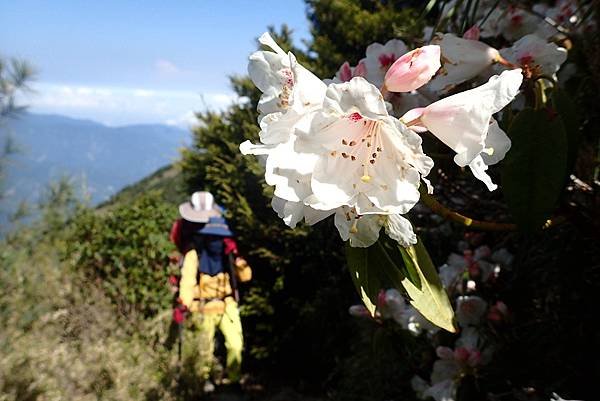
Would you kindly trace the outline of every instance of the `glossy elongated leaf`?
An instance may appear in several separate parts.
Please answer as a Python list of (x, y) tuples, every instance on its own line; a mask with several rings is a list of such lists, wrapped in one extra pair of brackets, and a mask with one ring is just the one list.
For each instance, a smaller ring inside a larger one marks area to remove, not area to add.
[(447, 295), (436, 270), (425, 248), (420, 241), (417, 245), (409, 248), (404, 248), (382, 233), (378, 242), (368, 248), (354, 248), (347, 245), (346, 251), (349, 270), (358, 293), (369, 312), (374, 316), (379, 290), (387, 288), (391, 285), (407, 295), (411, 304), (420, 311), (422, 315), (434, 324), (449, 331), (454, 332), (453, 318), (454, 314)]
[(504, 195), (512, 215), (520, 228), (526, 231), (540, 229), (553, 212), (564, 186), (564, 180), (566, 175), (568, 144), (564, 126), (560, 115), (545, 109), (539, 110), (525, 109), (516, 116), (511, 125), (508, 134), (512, 142), (511, 149), (505, 159), (502, 174), (502, 182)]
[(552, 92), (552, 102), (556, 110), (561, 117), (564, 125), (567, 138), (568, 149), (567, 156), (567, 164), (566, 168), (567, 173), (571, 172), (574, 166), (581, 138), (581, 133), (579, 125), (579, 118), (577, 112), (576, 105), (564, 89), (554, 88)]
[[(412, 263), (408, 263), (404, 256), (405, 254), (405, 248), (398, 244), (399, 243), (388, 236), (382, 233), (377, 243), (382, 248), (382, 252), (388, 261), (390, 262), (389, 269), (386, 269), (386, 273), (396, 286), (396, 288), (399, 288), (401, 284), (401, 280), (405, 277), (411, 281), (417, 288), (421, 289), (421, 282), (419, 274)], [(393, 281), (398, 279), (399, 276), (400, 281)]]
[(404, 260), (412, 264), (419, 275), (422, 284), (420, 289), (415, 286), (411, 281), (405, 278), (402, 283), (404, 288), (410, 297), (410, 303), (428, 320), (432, 323), (450, 332), (456, 332), (454, 321), (454, 312), (447, 294), (444, 288), (437, 272), (421, 240), (419, 240), (417, 244), (408, 248), (403, 248)]
[(382, 289), (381, 275), (379, 267), (376, 262), (377, 257), (371, 248), (375, 247), (365, 248), (358, 248), (352, 247), (347, 244), (346, 249), (347, 263), (354, 285), (366, 308), (367, 308), (373, 317), (375, 313), (378, 292)]

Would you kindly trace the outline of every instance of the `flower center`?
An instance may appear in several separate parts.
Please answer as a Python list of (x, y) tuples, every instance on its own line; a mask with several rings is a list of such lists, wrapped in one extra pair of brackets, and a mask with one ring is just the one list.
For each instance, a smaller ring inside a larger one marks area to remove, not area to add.
[[(350, 136), (341, 138), (342, 150), (340, 154), (342, 158), (348, 159), (352, 162), (357, 161), (361, 163), (362, 171), (362, 175), (360, 179), (363, 183), (367, 183), (371, 181), (372, 177), (371, 175), (372, 167), (377, 161), (378, 156), (383, 150), (381, 135), (381, 122), (364, 118), (360, 113), (356, 112), (345, 117), (353, 124), (360, 124), (359, 129), (355, 131)], [(338, 152), (332, 152), (331, 155), (336, 156)]]
[(280, 99), (279, 106), (284, 109), (287, 109), (289, 106), (289, 100), (293, 90), (294, 83), (294, 79), (293, 72), (288, 68), (281, 70), (282, 78), (282, 89), (278, 99)]
[(528, 52), (525, 52), (518, 60), (518, 62), (523, 66), (529, 65), (533, 63), (534, 59), (532, 55)]

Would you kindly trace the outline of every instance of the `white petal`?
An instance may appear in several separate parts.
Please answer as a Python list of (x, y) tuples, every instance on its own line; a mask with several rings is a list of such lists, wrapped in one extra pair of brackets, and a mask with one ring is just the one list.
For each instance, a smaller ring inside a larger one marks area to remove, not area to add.
[(446, 289), (450, 290), (458, 281), (461, 276), (465, 270), (465, 266), (458, 266), (449, 264), (445, 264), (440, 267), (439, 271), (439, 275), (443, 285)]
[(272, 151), (273, 147), (271, 146), (267, 146), (260, 144), (253, 144), (250, 140), (246, 140), (239, 146), (240, 152), (244, 155), (250, 155), (248, 154), (257, 155), (268, 155)]
[(379, 232), (383, 224), (380, 216), (374, 215), (361, 216), (357, 218), (353, 215), (349, 215), (351, 209), (346, 207), (340, 208), (336, 211), (334, 222), (343, 241), (349, 240), (351, 247), (368, 247), (374, 244), (377, 240), (379, 236)]
[(511, 142), (509, 138), (503, 130), (499, 126), (496, 120), (493, 118), (489, 126), (487, 136), (485, 140), (485, 151), (481, 153), (481, 156), (486, 165), (493, 165), (504, 159), (506, 153), (510, 150)]
[(456, 401), (456, 385), (453, 379), (449, 379), (437, 383), (428, 389), (423, 393), (424, 397), (432, 397), (436, 401)]
[(350, 200), (357, 194), (357, 190), (352, 185), (357, 181), (358, 172), (354, 169), (348, 168), (349, 166), (345, 160), (338, 157), (325, 157), (319, 159), (315, 166), (311, 182), (312, 191), (315, 197), (321, 202), (329, 207), (334, 208), (344, 205), (350, 205)]
[(304, 216), (304, 205), (300, 202), (290, 202), (276, 196), (274, 196), (271, 203), (272, 207), (277, 213), (280, 218), (282, 218), (285, 224), (294, 229), (298, 222), (300, 222)]
[(316, 210), (310, 207), (306, 206), (304, 208), (304, 218), (307, 225), (313, 225), (321, 221), (330, 216), (335, 212), (334, 210), (324, 211), (320, 210)]
[(480, 323), (483, 316), (487, 309), (487, 303), (481, 298), (477, 296), (460, 296), (457, 298), (456, 311), (456, 318), (461, 327), (465, 328), (471, 325), (476, 325)]
[(414, 233), (412, 225), (409, 220), (405, 218), (400, 215), (389, 215), (385, 226), (385, 230), (389, 237), (397, 241), (401, 246), (406, 247), (413, 245), (417, 243), (417, 238), (415, 233)]
[(282, 218), (285, 224), (293, 228), (304, 218), (306, 223), (309, 225), (313, 225), (333, 214), (333, 211), (329, 212), (318, 211), (306, 206), (301, 202), (293, 202), (274, 196), (271, 203), (273, 208), (277, 213), (280, 218)]
[(263, 117), (260, 121), (261, 132), (259, 133), (261, 142), (265, 144), (276, 144), (284, 142), (288, 140), (290, 136), (294, 131), (294, 124), (302, 117), (291, 110), (284, 113), (280, 112), (273, 112)]
[(427, 86), (430, 90), (437, 91), (445, 91), (459, 84), (475, 77), (481, 73), (498, 59), (499, 54), (497, 50), (479, 41), (460, 38), (452, 34), (448, 33), (441, 36), (436, 37), (432, 43), (437, 44), (441, 47), (442, 58), (444, 65), (438, 74)]
[(497, 185), (493, 183), (490, 176), (486, 172), (488, 167), (483, 160), (481, 156), (476, 156), (471, 162), (468, 166), (471, 170), (474, 176), (481, 181), (486, 185), (489, 191), (493, 191), (497, 189)]
[(438, 138), (457, 153), (454, 160), (461, 167), (468, 165), (474, 158), (478, 156), (485, 147), (485, 142), (491, 117), (509, 103), (518, 93), (522, 80), (521, 69), (502, 72), (501, 76), (493, 76), (487, 83), (476, 88), (453, 95), (436, 102), (426, 107), (421, 117), (421, 122)]
[(474, 327), (467, 327), (462, 329), (460, 337), (456, 340), (455, 344), (455, 348), (460, 348), (462, 347), (471, 350), (477, 350), (479, 347), (479, 340), (480, 338), (476, 328)]
[(434, 190), (434, 188), (430, 181), (431, 180), (425, 179), (427, 178), (421, 177), (422, 181), (426, 184), (427, 192), (429, 194), (433, 194)]
[(420, 377), (415, 375), (411, 380), (411, 386), (414, 391), (419, 398), (422, 399), (426, 398), (423, 393), (430, 387), (426, 381)]
[(378, 88), (370, 83), (362, 77), (356, 77), (347, 82), (338, 84), (330, 84), (327, 89), (323, 107), (325, 113), (335, 113), (340, 116), (349, 115), (357, 111), (363, 117), (375, 120), (388, 114), (385, 102)]

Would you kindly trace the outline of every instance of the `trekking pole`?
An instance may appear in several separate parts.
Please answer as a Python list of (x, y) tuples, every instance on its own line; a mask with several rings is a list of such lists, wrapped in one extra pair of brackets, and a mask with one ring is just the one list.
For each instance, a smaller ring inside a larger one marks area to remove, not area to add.
[(232, 252), (228, 254), (230, 269), (230, 273), (231, 271), (230, 277), (235, 301), (239, 303), (239, 293), (235, 268), (234, 256)]
[(183, 340), (182, 329), (182, 323), (181, 323), (179, 324), (178, 325), (178, 365), (181, 365), (182, 353), (182, 344)]

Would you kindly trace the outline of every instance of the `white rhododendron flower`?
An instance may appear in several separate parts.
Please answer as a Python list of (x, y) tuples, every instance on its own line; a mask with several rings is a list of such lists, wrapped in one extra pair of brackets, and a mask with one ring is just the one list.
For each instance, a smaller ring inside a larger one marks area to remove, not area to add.
[(365, 78), (374, 85), (379, 88), (382, 86), (386, 72), (397, 59), (408, 51), (407, 47), (403, 41), (398, 39), (393, 39), (388, 41), (385, 45), (378, 43), (374, 43), (368, 46), (366, 50), (366, 57), (359, 63), (364, 63), (366, 70), (366, 74)]
[(490, 354), (487, 352), (482, 353), (479, 347), (480, 339), (476, 330), (472, 326), (462, 330), (461, 335), (456, 341), (453, 349), (449, 347), (442, 346), (436, 347), (436, 353), (439, 359), (434, 362), (430, 380), (431, 384), (417, 376), (411, 380), (411, 385), (421, 400), (430, 397), (437, 401), (451, 401), (456, 399), (456, 393), (458, 385), (461, 379), (465, 374), (469, 374), (473, 368), (483, 365), (489, 362)]
[(553, 43), (549, 43), (545, 40), (534, 34), (530, 34), (523, 37), (513, 44), (511, 47), (500, 50), (500, 54), (507, 60), (512, 63), (521, 67), (527, 74), (535, 77), (542, 74), (551, 76), (555, 75), (567, 58), (567, 50)]
[(408, 330), (415, 336), (424, 331), (434, 335), (440, 329), (431, 323), (418, 311), (412, 306), (407, 301), (397, 289), (389, 289), (379, 295), (377, 308), (383, 319), (392, 319), (398, 323), (402, 328)]
[(498, 7), (494, 9), (481, 28), (481, 37), (485, 38), (501, 36), (510, 41), (513, 41), (524, 36), (535, 32), (546, 24), (542, 19), (526, 10), (520, 8), (510, 4), (508, 7)]
[(458, 296), (456, 303), (456, 317), (460, 326), (464, 328), (471, 325), (478, 325), (483, 317), (487, 309), (487, 302), (477, 296)]
[(403, 55), (394, 62), (385, 75), (385, 86), (389, 91), (396, 92), (410, 92), (419, 88), (428, 82), (441, 66), (440, 61), (440, 47), (436, 45), (431, 45), (415, 49)]
[[(572, 0), (559, 0), (555, 2), (554, 7), (550, 7), (546, 4), (540, 3), (533, 5), (532, 10), (545, 17), (546, 21), (552, 21), (562, 27), (573, 33), (584, 33), (595, 24), (594, 19), (590, 18), (582, 23), (583, 18), (589, 11), (590, 7), (594, 7), (593, 2), (587, 3)], [(550, 39), (560, 34), (558, 29), (552, 24), (548, 23), (540, 23), (535, 34), (544, 39)]]
[[(499, 111), (512, 101), (518, 93), (522, 80), (521, 69), (502, 72), (500, 76), (492, 76), (487, 83), (476, 88), (447, 97), (409, 115), (401, 119), (409, 124), (412, 121), (428, 130), (457, 153), (454, 158), (455, 163), (462, 167), (469, 166), (476, 177), (485, 183), (490, 191), (496, 188), (485, 171), (487, 167), (481, 154), (486, 153), (493, 157), (495, 149), (486, 147), (486, 141), (492, 120), (492, 115)], [(509, 146), (509, 139), (494, 127), (492, 136), (488, 145), (498, 147), (500, 152), (506, 152)], [(416, 115), (420, 114), (417, 120), (413, 119), (406, 121)], [(496, 162), (499, 160), (491, 159)]]
[(275, 51), (257, 51), (251, 55), (248, 67), (249, 75), (256, 87), (263, 92), (258, 104), (258, 109), (261, 114), (259, 120), (261, 129), (260, 138), (263, 144), (274, 144), (287, 141), (294, 125), (308, 112), (320, 107), (326, 90), (326, 85), (318, 78), (298, 63), (292, 53), (286, 54), (274, 41), (268, 33), (264, 33), (259, 39), (260, 43), (273, 49)]
[(355, 67), (351, 67), (347, 61), (343, 63), (339, 70), (336, 73), (335, 77), (330, 82), (337, 83), (348, 82), (353, 78), (358, 76), (362, 77), (366, 77), (366, 68), (365, 63), (363, 58)]
[(385, 103), (378, 89), (359, 76), (346, 83), (329, 85), (322, 108), (314, 117), (309, 131), (302, 134), (303, 143), (309, 144), (306, 151), (317, 153), (318, 157), (312, 176), (311, 185), (313, 195), (305, 202), (316, 209), (329, 210), (344, 206), (355, 208), (358, 214), (406, 214), (419, 200), (420, 179), (428, 174), (434, 162), (423, 153), (419, 136), (388, 114)]
[(443, 35), (437, 35), (434, 39), (432, 43), (439, 45), (441, 49), (442, 66), (438, 73), (430, 82), (427, 87), (430, 91), (447, 91), (459, 84), (476, 77), (495, 63), (501, 60), (500, 53), (495, 49), (480, 41), (459, 38), (453, 34), (448, 33)]

